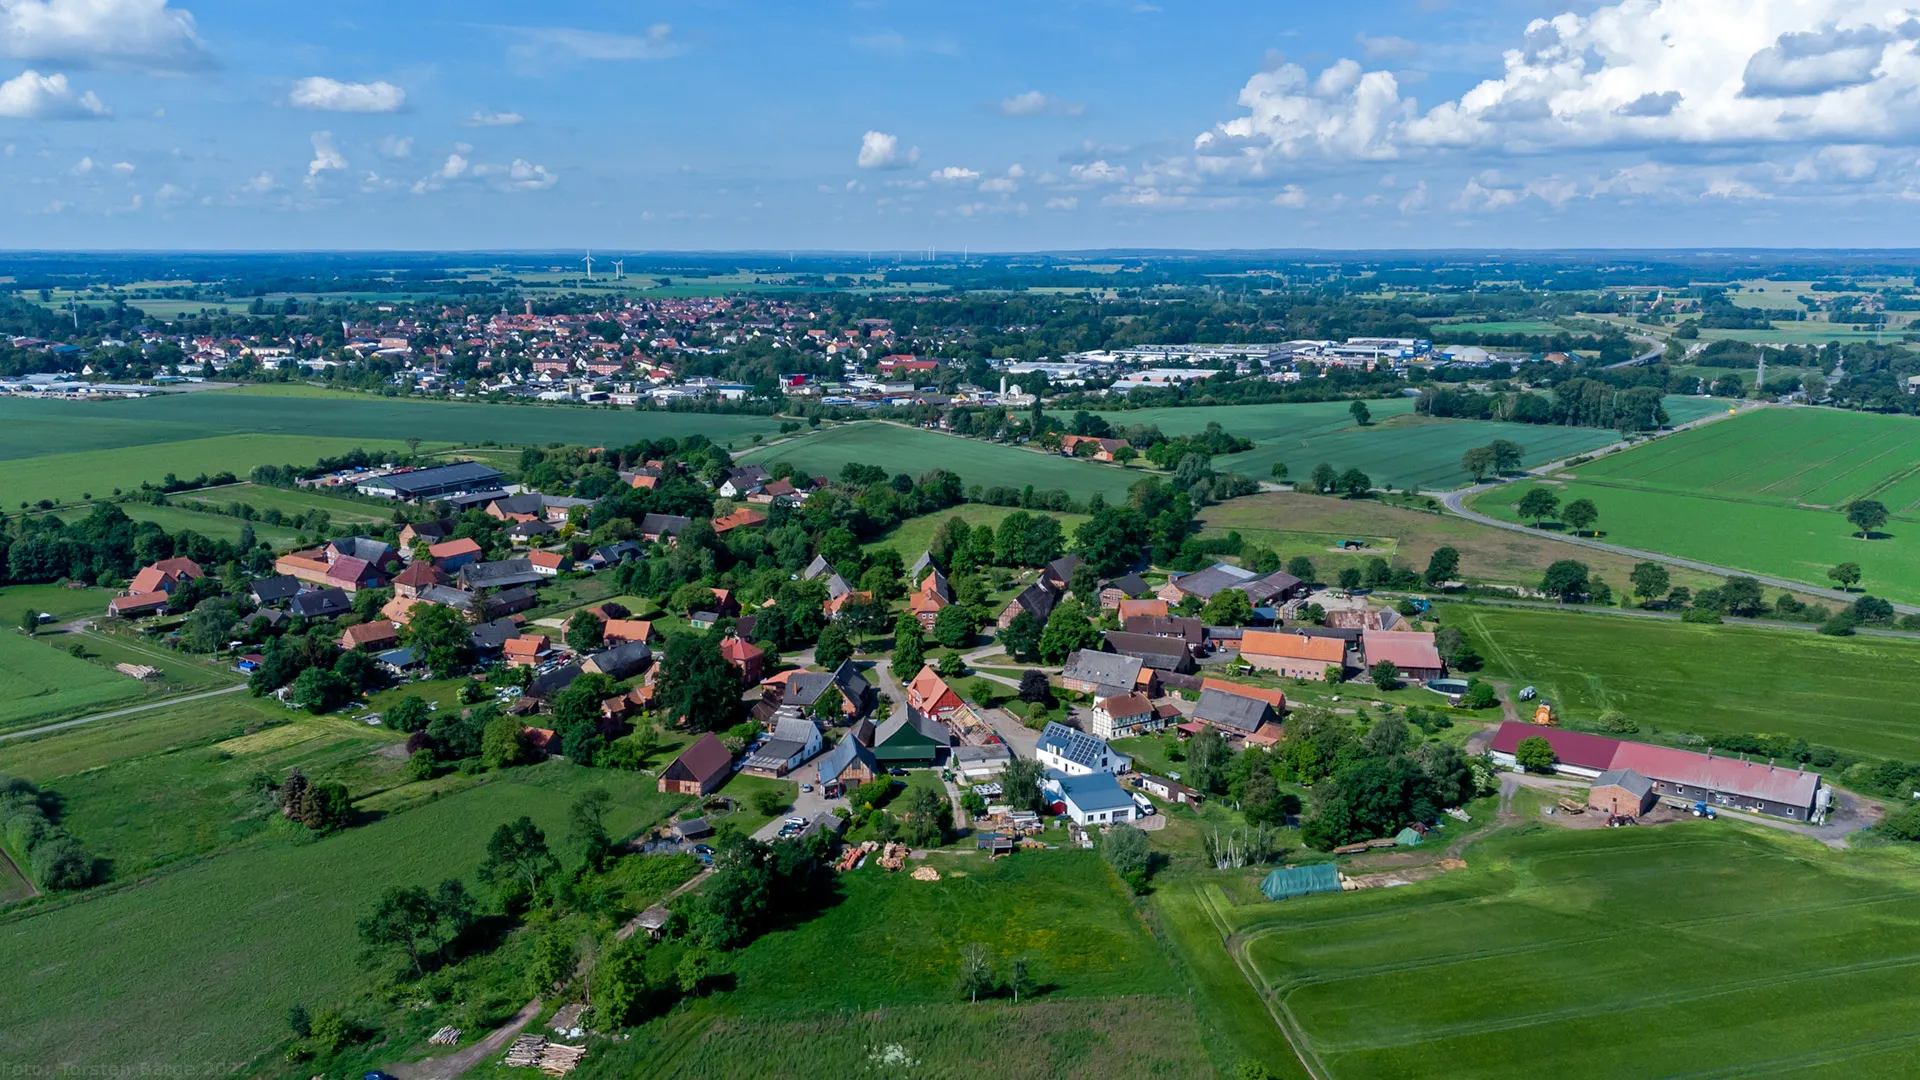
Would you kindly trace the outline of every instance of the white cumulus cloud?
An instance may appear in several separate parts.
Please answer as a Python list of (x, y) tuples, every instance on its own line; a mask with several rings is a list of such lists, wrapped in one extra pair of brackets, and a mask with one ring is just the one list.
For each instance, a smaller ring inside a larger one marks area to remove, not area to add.
[(77, 64), (177, 70), (205, 67), (212, 61), (190, 12), (169, 6), (168, 0), (0, 0), (0, 54), (26, 60), (53, 60)]
[(289, 95), (289, 104), (303, 109), (352, 113), (390, 113), (399, 111), (405, 104), (406, 95), (403, 89), (388, 82), (354, 83), (316, 76), (296, 80)]
[(458, 153), (450, 154), (439, 171), (439, 176), (443, 179), (455, 179), (465, 174), (468, 170), (470, 164), (468, 159)]
[(475, 111), (465, 122), (466, 126), (479, 127), (506, 127), (517, 126), (524, 123), (524, 117), (515, 111)]
[(934, 171), (929, 174), (930, 178), (936, 182), (959, 183), (968, 183), (978, 180), (981, 174), (975, 170), (957, 166), (949, 166)]
[(1288, 184), (1277, 194), (1271, 199), (1274, 205), (1290, 209), (1297, 209), (1305, 207), (1310, 200), (1307, 194), (1298, 184)]
[(1046, 201), (1045, 207), (1049, 209), (1068, 211), (1076, 209), (1078, 205), (1078, 198), (1069, 196), (1051, 198)]
[(1074, 165), (1068, 170), (1072, 180), (1079, 183), (1096, 184), (1119, 183), (1127, 179), (1127, 169), (1123, 166), (1110, 164), (1102, 158), (1089, 163)]
[(0, 117), (20, 119), (96, 119), (108, 117), (111, 112), (92, 91), (76, 92), (63, 73), (45, 75), (28, 69), (15, 78), (0, 83)]
[(401, 137), (389, 135), (382, 139), (380, 145), (380, 151), (383, 156), (394, 159), (404, 159), (411, 156), (414, 141), (413, 137)]
[[(1267, 176), (1296, 159), (1375, 160), (1467, 150), (1524, 154), (1574, 149), (1740, 147), (1769, 144), (1894, 143), (1920, 138), (1920, 51), (1920, 19), (1915, 12), (1872, 0), (1749, 0), (1739, 4), (1678, 0), (1619, 0), (1584, 14), (1568, 13), (1516, 27), (1515, 43), (1503, 53), (1501, 74), (1426, 109), (1404, 93), (1394, 74), (1342, 58), (1313, 76), (1296, 64), (1282, 64), (1251, 76), (1238, 98), (1245, 113), (1215, 126), (1195, 139), (1202, 164), (1212, 175)], [(1476, 193), (1468, 201), (1482, 206), (1488, 199)]]
[(348, 163), (336, 146), (331, 131), (323, 131), (312, 132), (310, 139), (314, 155), (308, 166), (309, 179), (316, 178), (323, 172), (346, 169)]
[(917, 146), (902, 150), (897, 136), (875, 130), (869, 130), (863, 136), (857, 158), (857, 166), (863, 169), (897, 169), (909, 167), (917, 163), (921, 154)]

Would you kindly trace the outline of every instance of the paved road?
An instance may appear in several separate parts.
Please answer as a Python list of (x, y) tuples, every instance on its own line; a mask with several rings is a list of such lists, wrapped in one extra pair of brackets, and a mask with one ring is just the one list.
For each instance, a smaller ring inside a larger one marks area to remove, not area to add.
[(1664, 354), (1665, 346), (1661, 342), (1654, 338), (1635, 335), (1630, 335), (1632, 340), (1639, 342), (1649, 347), (1649, 351), (1640, 354), (1628, 360), (1615, 363), (1607, 366), (1613, 369), (1650, 364), (1656, 361)]
[(48, 725), (8, 733), (0, 734), (0, 741), (10, 740), (43, 734), (108, 719), (120, 717), (238, 692), (247, 689), (245, 683), (217, 690), (170, 698), (141, 705)]

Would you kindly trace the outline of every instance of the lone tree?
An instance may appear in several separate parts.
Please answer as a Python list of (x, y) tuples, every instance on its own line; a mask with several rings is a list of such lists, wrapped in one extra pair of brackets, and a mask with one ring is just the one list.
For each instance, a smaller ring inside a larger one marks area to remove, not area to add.
[(1537, 528), (1543, 527), (1546, 520), (1556, 518), (1559, 512), (1559, 499), (1552, 491), (1542, 487), (1534, 487), (1526, 492), (1515, 505), (1515, 510), (1521, 517), (1534, 520)]
[(956, 980), (956, 989), (959, 996), (976, 1003), (982, 991), (992, 994), (994, 970), (990, 952), (986, 946), (976, 942), (966, 946), (961, 950), (960, 964)]
[(1323, 462), (1315, 465), (1312, 471), (1310, 480), (1312, 488), (1315, 492), (1322, 494), (1329, 494), (1334, 491), (1338, 481), (1339, 475), (1331, 464)]
[(1579, 602), (1585, 598), (1589, 589), (1589, 569), (1585, 564), (1575, 560), (1558, 560), (1548, 567), (1543, 578), (1541, 590), (1564, 602)]
[(1019, 685), (1018, 693), (1021, 700), (1034, 704), (1051, 703), (1053, 695), (1051, 686), (1047, 676), (1042, 670), (1030, 668), (1023, 672)]
[(1590, 499), (1580, 498), (1569, 502), (1561, 512), (1561, 516), (1577, 535), (1590, 529), (1598, 519), (1599, 513), (1597, 506)]
[(1357, 468), (1348, 468), (1338, 479), (1339, 488), (1346, 498), (1357, 499), (1368, 497), (1372, 489), (1373, 482), (1369, 475)]
[(1371, 423), (1371, 411), (1363, 400), (1355, 400), (1350, 404), (1349, 412), (1357, 425), (1366, 426)]
[(1840, 584), (1844, 591), (1849, 591), (1862, 580), (1862, 571), (1858, 564), (1853, 562), (1844, 562), (1832, 568), (1826, 575), (1832, 580)]
[(1444, 545), (1435, 549), (1431, 556), (1423, 577), (1425, 584), (1430, 588), (1435, 588), (1455, 579), (1459, 571), (1460, 559), (1458, 551), (1451, 546)]
[(1496, 472), (1503, 473), (1518, 472), (1522, 466), (1525, 452), (1523, 446), (1508, 439), (1497, 439), (1488, 444), (1488, 449), (1493, 452)]
[(1667, 593), (1670, 583), (1670, 575), (1664, 566), (1653, 562), (1642, 562), (1635, 565), (1631, 572), (1630, 580), (1634, 594), (1640, 598), (1643, 606), (1647, 606), (1653, 600)]
[(1871, 539), (1873, 531), (1886, 523), (1889, 517), (1886, 507), (1877, 500), (1860, 500), (1849, 503), (1845, 510), (1848, 521), (1860, 530), (1858, 535), (1863, 539)]
[(1487, 476), (1495, 471), (1495, 461), (1493, 449), (1484, 446), (1470, 449), (1464, 452), (1461, 461), (1462, 469), (1471, 475), (1476, 483), (1482, 482)]
[(1552, 773), (1557, 762), (1557, 756), (1550, 742), (1542, 736), (1534, 735), (1522, 739), (1515, 748), (1515, 757), (1518, 764), (1526, 771), (1532, 773)]
[(1383, 659), (1371, 666), (1370, 673), (1371, 680), (1376, 687), (1382, 690), (1391, 690), (1397, 688), (1400, 682), (1400, 672), (1396, 664), (1392, 661)]

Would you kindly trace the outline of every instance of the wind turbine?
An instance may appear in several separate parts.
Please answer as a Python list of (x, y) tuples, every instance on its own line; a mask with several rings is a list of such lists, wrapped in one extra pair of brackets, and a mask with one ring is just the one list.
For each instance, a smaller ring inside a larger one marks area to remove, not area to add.
[(625, 260), (614, 260), (612, 264), (615, 270), (615, 281), (623, 280), (624, 276), (623, 264)]
[(583, 261), (586, 266), (586, 275), (589, 282), (592, 280), (592, 274), (593, 260), (589, 249)]

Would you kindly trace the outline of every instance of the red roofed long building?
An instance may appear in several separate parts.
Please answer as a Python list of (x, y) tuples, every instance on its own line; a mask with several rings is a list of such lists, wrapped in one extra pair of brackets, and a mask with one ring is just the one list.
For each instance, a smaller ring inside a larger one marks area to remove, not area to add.
[(1546, 739), (1556, 752), (1558, 772), (1591, 778), (1612, 770), (1631, 770), (1649, 779), (1659, 797), (1688, 804), (1702, 800), (1716, 807), (1748, 810), (1794, 820), (1807, 821), (1825, 801), (1820, 774), (1793, 767), (1625, 741), (1508, 720), (1497, 731), (1488, 751), (1498, 763), (1515, 765), (1515, 750), (1521, 741), (1534, 735)]

